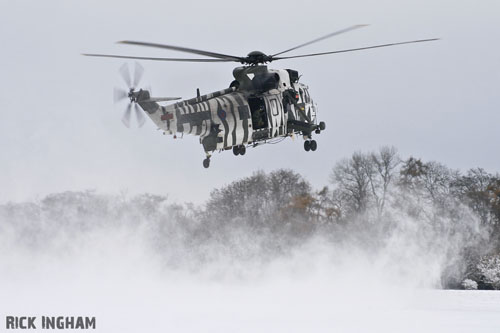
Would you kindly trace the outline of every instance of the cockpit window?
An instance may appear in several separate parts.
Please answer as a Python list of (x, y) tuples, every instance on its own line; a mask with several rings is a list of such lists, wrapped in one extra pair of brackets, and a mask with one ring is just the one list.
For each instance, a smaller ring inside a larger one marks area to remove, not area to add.
[(308, 90), (309, 89), (304, 89), (305, 102), (308, 103), (310, 103), (310, 96)]

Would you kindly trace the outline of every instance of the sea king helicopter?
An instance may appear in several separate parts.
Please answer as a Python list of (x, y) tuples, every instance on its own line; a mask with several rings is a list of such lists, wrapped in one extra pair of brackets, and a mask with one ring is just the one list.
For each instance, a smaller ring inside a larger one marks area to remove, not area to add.
[(147, 114), (163, 133), (175, 136), (186, 134), (198, 135), (206, 155), (202, 166), (209, 168), (211, 155), (216, 151), (232, 150), (235, 155), (245, 155), (247, 147), (254, 147), (266, 143), (272, 143), (290, 136), (301, 135), (304, 140), (304, 150), (315, 151), (318, 143), (312, 137), (313, 133), (319, 134), (326, 129), (326, 123), (317, 120), (317, 107), (310, 95), (308, 86), (299, 81), (300, 77), (298, 71), (291, 69), (269, 69), (266, 64), (280, 60), (318, 56), (386, 47), (405, 44), (434, 41), (438, 38), (416, 40), (326, 52), (286, 56), (284, 54), (326, 39), (367, 25), (354, 25), (273, 54), (267, 54), (260, 51), (252, 51), (246, 56), (237, 56), (163, 44), (135, 41), (120, 41), (119, 44), (158, 48), (194, 54), (208, 58), (165, 58), (101, 54), (84, 54), (85, 56), (143, 60), (181, 62), (199, 62), (210, 63), (233, 62), (243, 64), (233, 70), (234, 79), (227, 88), (201, 96), (198, 88), (196, 97), (165, 106), (158, 103), (182, 99), (178, 97), (152, 97), (149, 89), (137, 89), (144, 70), (136, 61), (133, 80), (126, 63), (120, 68), (120, 72), (127, 86), (127, 90), (115, 88), (114, 95), (115, 102), (127, 99), (130, 101), (121, 120), (129, 128), (132, 109), (134, 109), (139, 127), (145, 123), (143, 112)]

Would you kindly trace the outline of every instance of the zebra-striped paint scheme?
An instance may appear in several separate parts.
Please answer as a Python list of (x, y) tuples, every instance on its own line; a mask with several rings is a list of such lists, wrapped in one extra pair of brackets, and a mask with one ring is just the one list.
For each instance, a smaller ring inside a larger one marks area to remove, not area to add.
[[(273, 138), (291, 135), (294, 131), (287, 128), (287, 120), (296, 120), (316, 124), (316, 107), (310, 97), (307, 86), (298, 82), (291, 82), (289, 72), (285, 70), (267, 70), (267, 66), (254, 66), (262, 68), (268, 73), (276, 74), (280, 77), (277, 88), (262, 92), (249, 89), (239, 89), (233, 87), (166, 106), (162, 106), (155, 102), (148, 101), (149, 91), (143, 91), (145, 101), (138, 100), (139, 105), (143, 108), (156, 125), (167, 134), (174, 135), (180, 133), (198, 135), (201, 142), (207, 155), (216, 150), (230, 149), (231, 147), (250, 144), (268, 140)], [(253, 129), (251, 108), (248, 100), (253, 97), (260, 97), (264, 100), (267, 113), (267, 127), (262, 129)], [(284, 107), (284, 92), (291, 89), (298, 93), (298, 102)], [(253, 78), (250, 72), (249, 79)]]

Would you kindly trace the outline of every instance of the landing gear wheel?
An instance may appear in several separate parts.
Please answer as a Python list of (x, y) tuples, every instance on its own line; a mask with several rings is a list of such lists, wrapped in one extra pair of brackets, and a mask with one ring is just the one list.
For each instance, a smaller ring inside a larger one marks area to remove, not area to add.
[(326, 126), (326, 123), (324, 122), (320, 122), (319, 125), (319, 129), (321, 130), (325, 130)]
[(309, 141), (305, 141), (304, 143), (304, 147), (305, 151), (310, 151), (311, 149), (311, 142)]
[(240, 154), (241, 154), (240, 149), (240, 147), (238, 146), (233, 146), (233, 153), (236, 157), (237, 156)]
[(320, 134), (321, 132), (321, 130), (320, 129), (316, 129), (315, 132), (316, 134)]
[(310, 147), (311, 151), (316, 151), (317, 147), (317, 142), (315, 140), (311, 140), (313, 141), (310, 141)]
[(209, 168), (210, 164), (210, 160), (211, 159), (207, 158), (203, 160), (203, 164), (204, 168)]
[(239, 153), (241, 156), (245, 155), (246, 151), (246, 147), (242, 145), (243, 146), (239, 146)]

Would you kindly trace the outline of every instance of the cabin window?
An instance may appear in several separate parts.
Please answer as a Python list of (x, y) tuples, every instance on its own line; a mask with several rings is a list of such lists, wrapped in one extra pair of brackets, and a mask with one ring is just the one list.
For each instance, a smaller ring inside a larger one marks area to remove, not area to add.
[(271, 106), (272, 114), (273, 116), (277, 116), (279, 114), (277, 101), (276, 99), (272, 99), (271, 102)]

